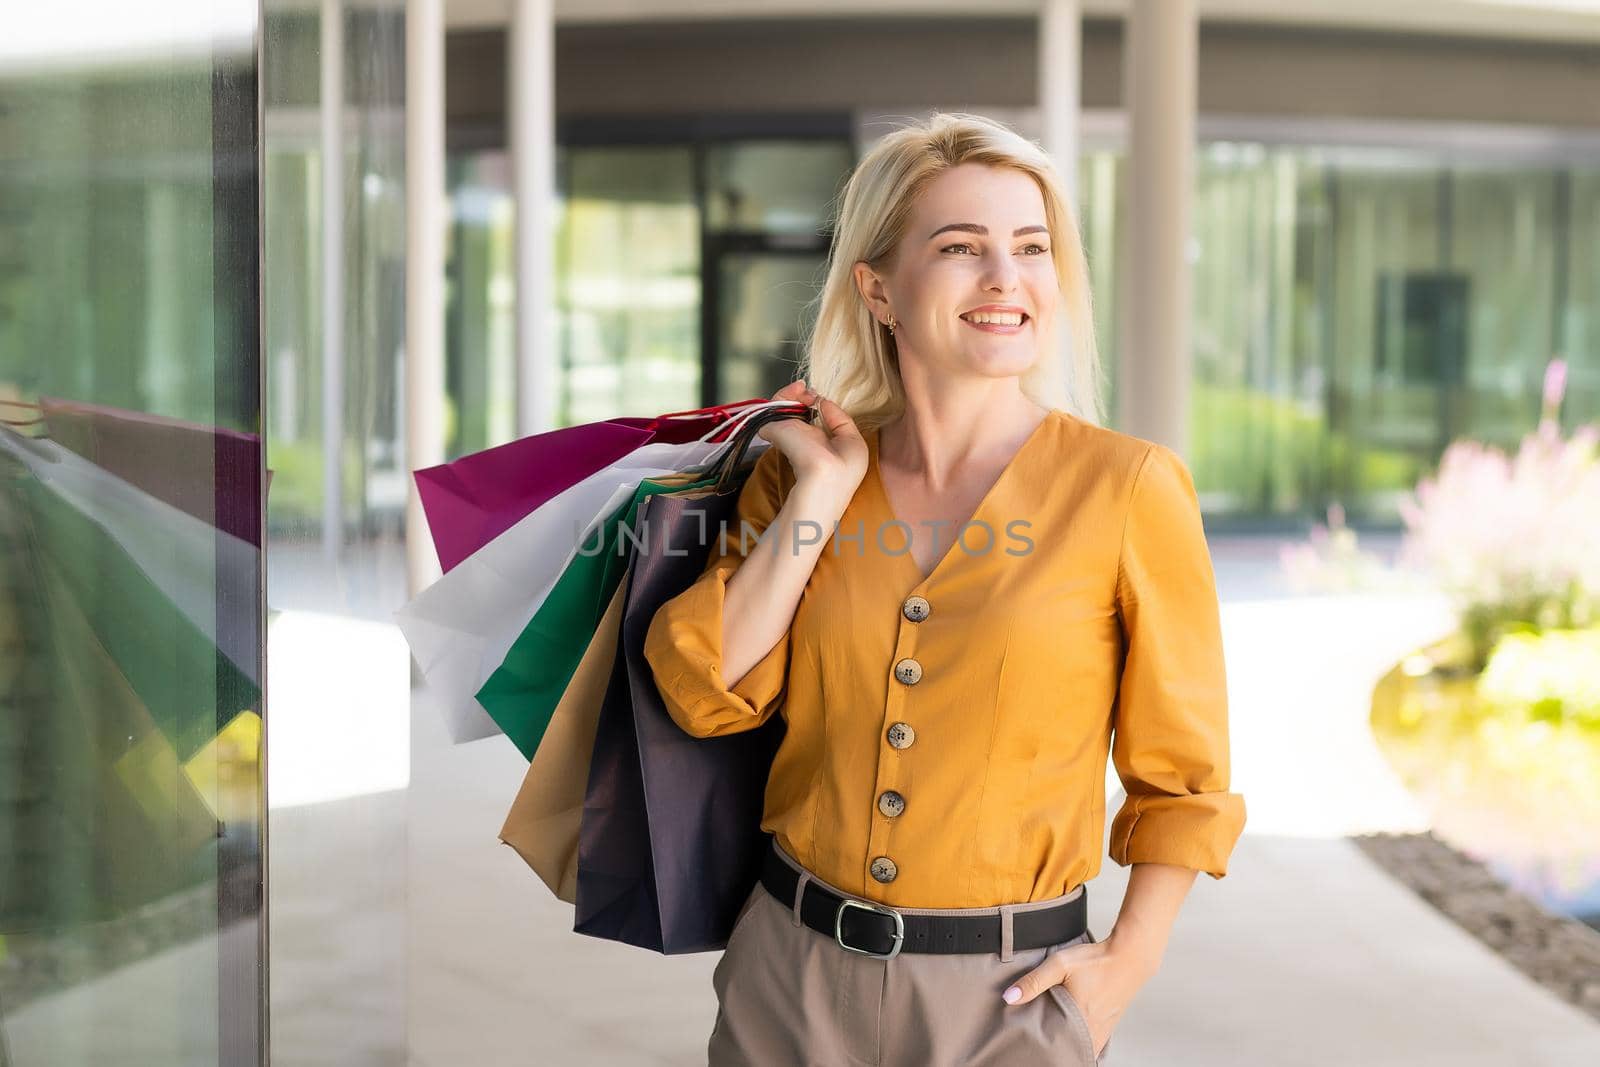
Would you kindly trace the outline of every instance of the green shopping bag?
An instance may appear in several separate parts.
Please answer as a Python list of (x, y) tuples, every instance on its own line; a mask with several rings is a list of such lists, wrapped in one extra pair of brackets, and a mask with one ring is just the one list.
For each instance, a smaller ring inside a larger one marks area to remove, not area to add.
[(670, 478), (643, 479), (628, 502), (607, 516), (562, 573), (541, 607), (516, 639), (502, 663), (476, 695), (483, 708), (531, 762), (547, 727), (626, 571), (629, 555), (623, 533), (634, 530), (640, 504), (650, 496), (713, 487), (719, 480), (715, 471), (689, 482)]

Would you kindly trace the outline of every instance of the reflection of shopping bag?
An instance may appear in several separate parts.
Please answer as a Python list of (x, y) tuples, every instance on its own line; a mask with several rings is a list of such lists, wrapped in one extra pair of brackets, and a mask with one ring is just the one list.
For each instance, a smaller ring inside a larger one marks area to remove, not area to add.
[[(589, 587), (588, 599), (575, 614), (565, 614), (563, 626), (581, 625), (582, 632), (563, 631), (561, 645), (566, 657), (552, 668), (540, 670), (535, 634), (522, 643), (532, 658), (532, 681), (503, 677), (489, 692), (513, 726), (510, 730), (479, 696), (571, 566), (577, 563), (586, 574), (595, 572), (594, 561), (578, 554), (581, 547), (591, 546), (619, 521), (645, 479), (672, 478), (706, 468), (730, 452), (730, 446), (707, 439), (678, 444), (654, 443), (643, 446), (556, 495), (461, 562), (394, 614), (424, 679), (430, 696), (440, 707), (452, 740), (459, 743), (505, 732), (529, 758), (616, 585), (619, 570), (606, 570), (608, 588)], [(765, 411), (791, 411), (798, 406), (779, 401), (746, 406), (737, 416), (740, 433)], [(544, 701), (535, 708), (523, 693), (535, 686)], [(574, 586), (569, 578), (562, 601)]]
[(707, 438), (734, 417), (749, 401), (649, 418), (619, 418), (557, 429), (490, 448), (444, 464), (418, 470), (414, 475), (442, 570), (447, 572), (559, 493), (650, 443), (681, 444)]
[[(253, 673), (256, 658), (247, 646), (219, 648), (214, 619), (222, 590), (242, 590), (243, 604), (253, 603), (258, 554), (254, 548), (207, 527), (198, 545), (177, 535), (182, 516), (106, 473), (99, 480), (100, 499), (78, 493), (64, 473), (78, 458), (40, 465), (39, 457), (56, 455), (52, 441), (28, 441), (0, 427), (0, 452), (25, 473), (7, 482), (5, 490), (29, 521), (31, 559), (15, 562), (20, 568), (48, 561), (70, 600), (83, 612), (93, 634), (175, 750), (179, 761), (187, 761), (242, 709), (259, 706), (260, 688)], [(212, 590), (210, 613), (194, 599), (207, 588)], [(174, 537), (160, 544), (162, 523), (173, 523)]]
[(622, 620), (624, 587), (619, 586), (553, 715), (500, 832), (500, 840), (512, 847), (562, 901), (576, 903), (577, 852), (580, 824), (600, 710), (615, 664)]
[(262, 450), (260, 435), (135, 411), (51, 397), (40, 397), (38, 404), (49, 437), (100, 468), (128, 482), (173, 507), (251, 545), (260, 546), (261, 503), (257, 489)]
[(4, 616), (26, 624), (25, 663), (1, 680), (8, 714), (0, 718), (0, 801), (8, 808), (6, 844), (0, 851), (0, 932), (49, 928), (105, 919), (215, 877), (218, 822), (171, 741), (105, 647), (67, 574), (43, 553), (16, 481), (5, 478), (0, 486), (0, 519), (5, 551), (0, 563)]
[(52, 696), (64, 705), (88, 710), (78, 720), (91, 733), (87, 749), (73, 752), (73, 758), (89, 757), (102, 771), (96, 786), (104, 831), (112, 835), (97, 848), (98, 860), (105, 864), (103, 896), (127, 904), (152, 898), (172, 886), (192, 883), (207, 875), (204, 870), (184, 870), (214, 854), (199, 851), (216, 843), (219, 833), (218, 820), (171, 743), (92, 630), (74, 595), (49, 561), (41, 561), (52, 656), (66, 667)]
[(213, 526), (76, 454), (52, 439), (26, 438), (6, 432), (0, 434), (0, 451), (26, 470), (45, 492), (97, 529), (93, 533), (118, 547), (126, 560), (210, 642), (219, 644), (230, 663), (253, 682), (257, 682), (259, 653), (253, 627), (226, 627), (218, 634), (218, 604), (248, 604), (256, 600), (260, 552), (257, 546)]
[(768, 771), (787, 724), (779, 715), (752, 731), (702, 739), (685, 733), (668, 714), (642, 649), (655, 610), (688, 587), (703, 573), (710, 551), (703, 531), (737, 527), (737, 494), (698, 490), (651, 496), (641, 510), (637, 548), (628, 569), (620, 650), (600, 713), (579, 836), (575, 931), (673, 954), (724, 948), (739, 908), (758, 879), (765, 836), (760, 826)]

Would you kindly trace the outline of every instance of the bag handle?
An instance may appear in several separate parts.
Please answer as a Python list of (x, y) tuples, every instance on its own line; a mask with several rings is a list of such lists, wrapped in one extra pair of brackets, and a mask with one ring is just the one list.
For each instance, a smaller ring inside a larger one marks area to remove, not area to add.
[(656, 417), (656, 421), (683, 418), (692, 419), (738, 412), (753, 401), (736, 401), (724, 404), (701, 408), (665, 413)]
[(767, 400), (748, 404), (735, 413), (730, 419), (714, 426), (698, 439), (698, 443), (708, 443), (714, 438), (730, 430), (737, 433), (744, 421), (763, 411), (781, 409), (789, 411), (798, 416), (808, 415), (810, 410), (805, 404), (794, 401)]
[(714, 491), (717, 495), (727, 495), (741, 487), (734, 482), (734, 475), (741, 465), (744, 457), (759, 428), (767, 423), (786, 418), (809, 418), (811, 413), (809, 408), (799, 411), (790, 410), (797, 405), (781, 402), (779, 407), (767, 407), (750, 415), (739, 428), (730, 446), (716, 466), (717, 476)]

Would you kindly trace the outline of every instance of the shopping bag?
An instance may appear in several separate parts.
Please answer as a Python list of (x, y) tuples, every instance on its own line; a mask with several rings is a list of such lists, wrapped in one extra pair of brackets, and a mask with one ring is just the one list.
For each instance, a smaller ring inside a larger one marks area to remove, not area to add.
[(787, 725), (780, 713), (752, 731), (699, 739), (682, 730), (667, 712), (642, 649), (650, 623), (660, 606), (690, 586), (704, 571), (712, 545), (704, 543), (705, 531), (737, 527), (737, 494), (712, 488), (651, 496), (640, 508), (641, 544), (628, 565), (620, 650), (600, 713), (580, 827), (575, 931), (671, 954), (717, 950), (725, 946), (738, 910), (757, 881), (766, 840), (761, 824), (768, 772)]
[(769, 444), (755, 432), (770, 419), (794, 416), (795, 405), (780, 405), (749, 416), (714, 465), (696, 481), (683, 485), (681, 479), (643, 478), (627, 502), (607, 516), (598, 529), (575, 548), (566, 568), (505, 654), (503, 660), (475, 695), (478, 703), (530, 761), (550, 718), (627, 564), (627, 554), (637, 541), (639, 506), (652, 495), (698, 486), (726, 485), (731, 471), (748, 456), (765, 451)]
[(511, 847), (562, 901), (575, 904), (579, 828), (601, 706), (614, 669), (619, 644), (625, 586), (619, 585), (550, 721), (498, 837)]
[(602, 422), (569, 427), (509, 442), (445, 464), (416, 470), (414, 477), (442, 571), (446, 573), (557, 494), (613, 464), (650, 441), (650, 431), (629, 426)]
[[(727, 427), (739, 428), (766, 410), (793, 411), (797, 404), (767, 401), (744, 406), (727, 422), (688, 442), (647, 444), (565, 490), (490, 541), (395, 612), (395, 619), (411, 650), (431, 699), (440, 709), (453, 742), (462, 743), (506, 732), (479, 702), (478, 696), (585, 543), (591, 545), (604, 524), (628, 507), (643, 479), (673, 477), (705, 467), (730, 452), (728, 444), (709, 439)], [(546, 723), (560, 688), (534, 719)], [(587, 643), (599, 610), (589, 617), (582, 639)], [(576, 660), (568, 663), (562, 689)], [(531, 759), (532, 745), (519, 746)], [(607, 601), (596, 596), (601, 611)]]
[(424, 590), (394, 614), (421, 673), (430, 699), (440, 708), (453, 743), (464, 743), (506, 732), (483, 707), (477, 696), (574, 558), (581, 543), (588, 543), (605, 518), (627, 504), (644, 477), (674, 475), (678, 465), (713, 455), (720, 446), (710, 444), (650, 444), (578, 483), (529, 515)]
[(487, 449), (444, 464), (417, 470), (414, 476), (442, 570), (450, 570), (560, 492), (650, 443), (681, 444), (700, 440), (731, 421), (754, 400), (708, 408), (647, 418), (625, 417), (551, 430)]

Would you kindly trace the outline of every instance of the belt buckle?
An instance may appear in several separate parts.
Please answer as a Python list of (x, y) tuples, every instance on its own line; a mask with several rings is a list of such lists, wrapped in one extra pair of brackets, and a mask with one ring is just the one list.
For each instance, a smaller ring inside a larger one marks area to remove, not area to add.
[[(835, 923), (835, 940), (843, 949), (883, 960), (892, 959), (900, 953), (904, 939), (904, 916), (895, 909), (871, 902), (846, 898), (841, 901), (836, 912)], [(850, 945), (845, 943), (842, 936), (842, 927), (844, 911), (848, 907), (855, 907), (863, 910), (874, 911), (891, 916), (895, 924), (893, 947), (886, 953), (880, 953)]]

